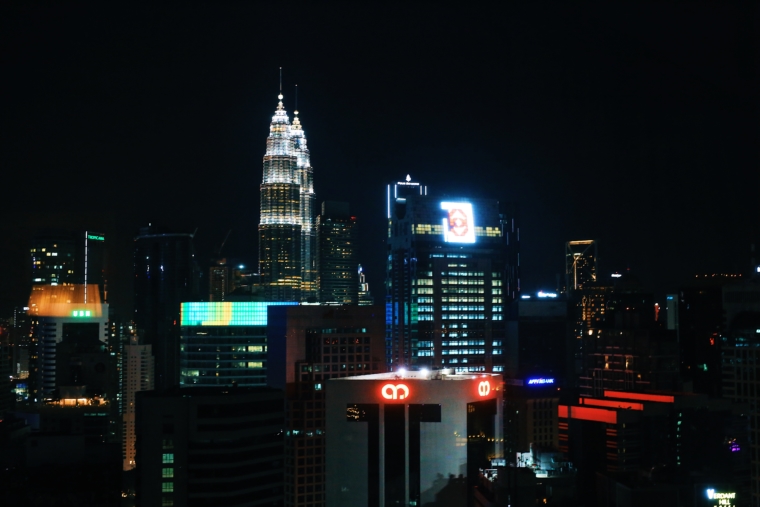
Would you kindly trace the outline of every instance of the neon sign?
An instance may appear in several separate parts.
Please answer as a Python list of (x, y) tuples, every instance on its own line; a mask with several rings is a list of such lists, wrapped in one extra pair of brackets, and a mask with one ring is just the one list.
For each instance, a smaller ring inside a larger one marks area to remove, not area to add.
[(488, 381), (483, 381), (479, 383), (478, 388), (478, 392), (481, 397), (487, 396), (490, 392), (491, 389), (490, 384)]
[(87, 238), (90, 240), (100, 241), (104, 241), (104, 236), (100, 235), (87, 234)]
[(458, 243), (475, 243), (475, 225), (473, 212), (471, 203), (463, 202), (441, 202), (441, 209), (448, 211), (448, 215), (443, 220), (443, 234), (445, 242)]
[(526, 384), (533, 385), (552, 384), (556, 383), (554, 378), (535, 378), (533, 379), (529, 379)]
[(399, 399), (397, 400), (405, 399), (409, 397), (409, 388), (404, 384), (399, 384), (395, 385), (391, 384), (385, 384), (381, 389), (381, 393), (384, 399)]
[(717, 492), (714, 488), (710, 488), (706, 490), (707, 498), (710, 500), (716, 501), (718, 502), (710, 505), (720, 506), (731, 507), (735, 504), (736, 496), (736, 492)]

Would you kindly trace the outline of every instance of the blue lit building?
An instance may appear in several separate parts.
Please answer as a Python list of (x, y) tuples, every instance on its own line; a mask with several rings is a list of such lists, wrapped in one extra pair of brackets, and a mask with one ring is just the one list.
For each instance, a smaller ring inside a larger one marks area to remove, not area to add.
[(267, 307), (272, 306), (293, 306), (299, 304), (294, 302), (242, 302), (193, 302), (181, 304), (180, 377), (180, 386), (219, 386), (228, 385), (251, 386), (267, 386)]
[(411, 366), (426, 366), (452, 368), (458, 373), (491, 372), (506, 372), (507, 307), (519, 295), (519, 231), (515, 209), (509, 209), (497, 200), (460, 197), (434, 197), (427, 194), (427, 189), (407, 177), (406, 181), (388, 187), (388, 232), (386, 278), (386, 361), (390, 370)]

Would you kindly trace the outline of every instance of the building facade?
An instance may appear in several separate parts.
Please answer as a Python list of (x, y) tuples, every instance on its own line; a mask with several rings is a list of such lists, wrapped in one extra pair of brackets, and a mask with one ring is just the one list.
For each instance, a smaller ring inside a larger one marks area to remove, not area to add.
[(122, 469), (126, 471), (133, 470), (136, 465), (135, 457), (136, 451), (136, 393), (140, 391), (149, 391), (154, 389), (154, 362), (152, 354), (151, 345), (143, 345), (139, 344), (137, 337), (133, 335), (123, 349), (123, 366), (122, 389), (123, 403), (122, 426), (122, 456), (123, 464)]
[(481, 468), (490, 468), (492, 458), (503, 458), (502, 446), (501, 411), (502, 401), (501, 374), (456, 375), (450, 370), (433, 372), (414, 371), (404, 374), (390, 373), (333, 379), (328, 381), (326, 391), (327, 435), (327, 505), (359, 505), (371, 507), (394, 505), (471, 505)]
[(507, 338), (505, 308), (519, 294), (519, 266), (513, 265), (511, 259), (517, 259), (519, 231), (515, 218), (507, 215), (498, 201), (486, 199), (454, 198), (435, 198), (412, 189), (424, 188), (408, 180), (398, 183), (392, 193), (389, 186), (388, 231), (386, 278), (386, 361), (390, 370), (411, 366), (450, 367), (459, 372), (503, 372), (505, 364), (504, 349)]
[(267, 388), (192, 387), (171, 389), (163, 392), (151, 391), (140, 392), (137, 397), (137, 460), (136, 482), (137, 504), (143, 506), (206, 506), (210, 507), (267, 505), (282, 506), (283, 448), (282, 444), (283, 410), (283, 396), (281, 391)]
[(299, 303), (276, 302), (228, 301), (224, 302), (194, 302), (181, 304), (180, 385), (184, 387), (195, 386), (265, 386), (267, 381), (267, 309), (271, 306), (293, 306)]
[(200, 270), (196, 262), (193, 241), (193, 234), (172, 232), (150, 225), (140, 230), (140, 235), (135, 238), (134, 265), (134, 321), (137, 332), (144, 344), (151, 345), (155, 361), (155, 387), (159, 390), (178, 385), (179, 381), (180, 304), (183, 302), (196, 301), (199, 295)]
[(319, 300), (320, 304), (340, 304), (357, 305), (359, 288), (358, 272), (359, 268), (356, 250), (356, 218), (350, 215), (348, 203), (331, 201), (322, 202), (321, 214), (317, 218), (317, 240), (318, 248), (317, 265)]
[(366, 306), (360, 307), (307, 305), (294, 307), (271, 307), (269, 311), (268, 341), (270, 345), (269, 354), (268, 385), (286, 390), (285, 471), (285, 505), (295, 507), (325, 507), (325, 412), (324, 389), (327, 379), (384, 372), (384, 308), (380, 306)]
[(307, 301), (316, 299), (315, 231), (313, 205), (315, 197), (313, 186), (313, 173), (304, 133), (297, 115), (292, 126), (283, 105), (281, 93), (278, 105), (272, 120), (263, 162), (263, 178), (260, 188), (259, 267), (265, 300), (270, 301)]

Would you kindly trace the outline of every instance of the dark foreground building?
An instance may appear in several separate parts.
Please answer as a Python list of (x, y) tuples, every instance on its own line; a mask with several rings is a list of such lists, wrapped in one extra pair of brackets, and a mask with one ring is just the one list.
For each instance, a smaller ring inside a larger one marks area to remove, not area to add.
[(268, 388), (192, 387), (172, 390), (162, 394), (155, 391), (137, 392), (137, 503), (142, 506), (266, 506), (281, 506), (283, 502), (283, 451), (282, 430), (284, 423), (283, 392)]

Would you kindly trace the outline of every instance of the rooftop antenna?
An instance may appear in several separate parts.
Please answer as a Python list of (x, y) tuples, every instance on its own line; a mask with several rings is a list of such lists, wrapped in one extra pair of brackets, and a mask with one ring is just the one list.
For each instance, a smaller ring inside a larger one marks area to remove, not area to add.
[(294, 110), (294, 114), (298, 115), (297, 104), (297, 89), (298, 91), (297, 84), (295, 86), (295, 99)]
[(279, 88), (280, 96), (282, 93), (282, 67), (280, 67), (279, 70)]

